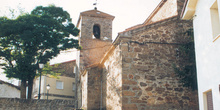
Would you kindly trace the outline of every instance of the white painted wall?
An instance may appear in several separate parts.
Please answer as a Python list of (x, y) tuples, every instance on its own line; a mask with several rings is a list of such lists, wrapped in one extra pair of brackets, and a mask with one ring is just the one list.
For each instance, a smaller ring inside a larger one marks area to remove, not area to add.
[(10, 86), (6, 84), (0, 84), (0, 97), (3, 98), (20, 98), (20, 90), (19, 90), (14, 87)]
[[(198, 1), (195, 14), (196, 16), (193, 21), (194, 27), (195, 42), (196, 56), (197, 70), (199, 94), (199, 98), (200, 110), (206, 110), (204, 107), (204, 100), (203, 93), (209, 90), (212, 90), (214, 110), (220, 110), (220, 94), (219, 90), (220, 78), (220, 38), (213, 42), (214, 40), (212, 32), (211, 17), (210, 8), (212, 4), (213, 4), (215, 0), (198, 0)], [(220, 9), (220, 0), (218, 0), (219, 7)], [(220, 24), (215, 23), (217, 24), (215, 25), (220, 25)]]

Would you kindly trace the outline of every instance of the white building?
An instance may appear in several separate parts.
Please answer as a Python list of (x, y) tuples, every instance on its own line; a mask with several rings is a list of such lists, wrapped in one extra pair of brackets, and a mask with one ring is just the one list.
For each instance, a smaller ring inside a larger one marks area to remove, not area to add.
[(20, 87), (14, 85), (10, 83), (2, 81), (1, 79), (0, 82), (0, 97), (3, 98), (20, 98)]
[(196, 53), (197, 74), (198, 82), (198, 86), (199, 102), (200, 110), (220, 110), (220, 60), (219, 56), (220, 52), (220, 19), (220, 9), (217, 7), (220, 7), (220, 0), (186, 0), (182, 15), (182, 19), (187, 20), (193, 20), (194, 30), (195, 49)]

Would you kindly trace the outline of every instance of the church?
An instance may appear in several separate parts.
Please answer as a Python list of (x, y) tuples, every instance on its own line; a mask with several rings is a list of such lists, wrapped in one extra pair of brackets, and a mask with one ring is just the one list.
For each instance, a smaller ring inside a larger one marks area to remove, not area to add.
[(77, 107), (88, 110), (167, 110), (198, 110), (198, 100), (197, 91), (194, 91), (189, 88), (185, 87), (179, 82), (179, 78), (175, 73), (172, 65), (184, 65), (190, 63), (187, 59), (178, 54), (177, 51), (181, 45), (188, 42), (189, 38), (183, 33), (192, 27), (192, 21), (185, 21), (180, 19), (180, 14), (186, 0), (162, 0), (150, 15), (143, 23), (129, 28), (122, 32), (119, 32), (118, 35), (114, 41), (112, 41), (112, 23), (115, 17), (114, 16), (101, 11), (96, 8), (92, 10), (81, 12), (78, 20), (77, 27), (80, 29), (79, 42), (83, 49), (78, 51), (78, 56), (76, 60), (77, 69), (75, 79), (76, 77), (77, 93), (75, 93)]

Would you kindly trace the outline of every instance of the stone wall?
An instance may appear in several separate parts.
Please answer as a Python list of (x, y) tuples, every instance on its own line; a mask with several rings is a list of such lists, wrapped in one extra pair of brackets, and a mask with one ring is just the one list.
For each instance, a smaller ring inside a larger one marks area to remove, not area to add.
[(86, 16), (82, 16), (81, 32), (81, 38), (92, 39), (94, 38), (92, 38), (93, 36), (93, 26), (96, 24), (100, 25), (100, 33), (101, 31), (100, 39), (103, 39), (105, 37), (109, 38), (110, 42), (112, 39), (112, 19), (103, 18), (99, 17), (92, 17)]
[(103, 108), (105, 108), (109, 110), (121, 110), (122, 108), (122, 73), (122, 59), (120, 46), (118, 46), (113, 50), (114, 51), (109, 53), (110, 55), (110, 57), (106, 60), (104, 64), (102, 76), (103, 82), (103, 102)]
[(92, 68), (87, 68), (86, 72), (81, 76), (81, 81), (82, 91), (79, 92), (82, 92), (82, 99), (78, 100), (81, 101), (82, 101), (82, 108), (88, 110), (93, 110), (100, 109), (101, 99), (101, 77), (102, 69), (101, 69), (97, 67), (90, 67)]
[(14, 98), (0, 98), (0, 110), (73, 110), (74, 108), (74, 101), (72, 100), (47, 100), (49, 101), (45, 100), (30, 100)]
[(88, 108), (86, 109), (90, 110), (94, 110), (98, 109), (96, 110), (100, 109), (101, 99), (101, 75), (102, 71), (101, 69), (97, 67), (92, 67), (94, 68), (90, 68), (88, 74), (88, 82), (87, 86), (88, 84), (87, 88), (88, 90), (87, 89), (88, 93), (87, 96), (88, 98), (87, 97), (88, 104), (87, 102)]
[[(81, 27), (80, 45), (82, 46), (82, 50), (80, 52), (80, 70), (84, 70), (87, 66), (91, 66), (91, 65), (99, 63), (101, 59), (104, 55), (111, 45), (112, 37), (112, 20), (114, 19), (110, 19), (107, 17), (99, 16), (101, 15), (97, 13), (105, 14), (104, 13), (96, 10), (92, 10), (94, 11), (96, 16), (92, 16), (90, 12), (85, 14), (85, 13), (80, 16), (82, 16)], [(99, 25), (100, 27), (100, 39), (98, 39), (94, 38), (93, 31), (93, 26), (95, 25)], [(108, 39), (104, 39), (105, 36)]]
[(112, 43), (108, 41), (104, 41), (97, 39), (87, 39), (81, 38), (81, 43), (82, 49), (80, 53), (80, 58), (81, 58), (80, 60), (81, 66), (86, 67), (86, 66), (90, 66), (90, 65), (99, 63), (101, 59), (104, 55), (106, 51), (110, 48), (111, 44)]
[(79, 89), (81, 85), (81, 91), (78, 91), (78, 95), (80, 95), (82, 96), (79, 96), (78, 101), (79, 104), (80, 102), (79, 107), (85, 108), (83, 109), (87, 109), (88, 105), (87, 107), (88, 100), (87, 102), (88, 90), (87, 91), (88, 86), (87, 83), (88, 85), (88, 76), (87, 71), (85, 74), (81, 75), (81, 80), (79, 86), (80, 84)]
[[(102, 83), (101, 81), (102, 77), (101, 75), (103, 70), (100, 68), (96, 67), (97, 65), (111, 46), (112, 44), (112, 22), (114, 18), (115, 17), (97, 10), (89, 10), (91, 11), (82, 12), (80, 15), (80, 21), (77, 23), (82, 25), (79, 27), (81, 27), (80, 40), (79, 38), (81, 47), (82, 45), (82, 51), (81, 49), (79, 58), (77, 59), (77, 63), (80, 59), (79, 69), (81, 76), (80, 75), (81, 79), (79, 86), (82, 86), (82, 98), (78, 98), (80, 102), (82, 99), (82, 104), (81, 104), (84, 109), (92, 110), (93, 109), (98, 109), (100, 108), (102, 104), (101, 97), (102, 97), (101, 93), (102, 89), (101, 90)], [(94, 25), (98, 25), (100, 29), (100, 38), (95, 38), (93, 34), (93, 27)], [(84, 72), (86, 73), (81, 73)]]
[(186, 58), (182, 58), (181, 55), (177, 56), (176, 50), (183, 44), (189, 40), (183, 33), (188, 29), (192, 27), (192, 22), (181, 21), (176, 17), (171, 18), (171, 19), (159, 22), (139, 28), (126, 32), (121, 34), (122, 37), (126, 37), (130, 40), (123, 41), (120, 36), (118, 41), (122, 41), (122, 69), (122, 98), (123, 96), (122, 109), (125, 110), (148, 110), (152, 109), (159, 110), (168, 110), (172, 109), (185, 110), (198, 110), (198, 102), (197, 91), (192, 91), (189, 89), (182, 86), (174, 72), (173, 64), (179, 65), (183, 65), (189, 63)]

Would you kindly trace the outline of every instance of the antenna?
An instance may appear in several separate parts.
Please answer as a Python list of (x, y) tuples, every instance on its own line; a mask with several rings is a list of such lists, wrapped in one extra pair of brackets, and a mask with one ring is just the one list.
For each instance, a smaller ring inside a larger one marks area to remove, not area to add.
[(92, 4), (95, 6), (94, 9), (97, 10), (97, 0), (95, 1), (96, 2)]

